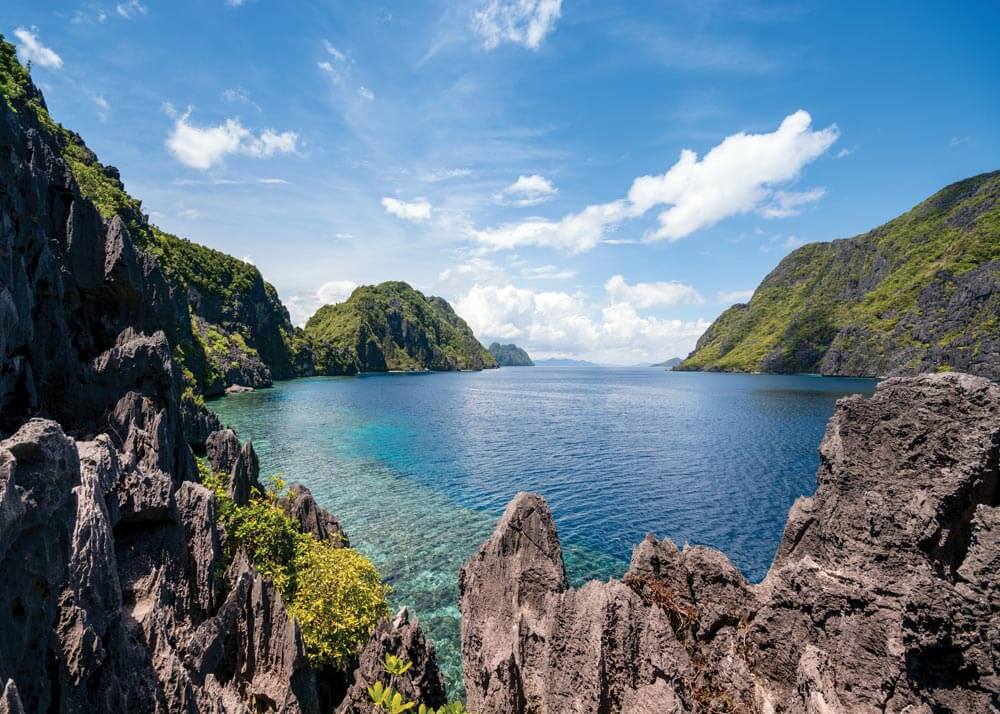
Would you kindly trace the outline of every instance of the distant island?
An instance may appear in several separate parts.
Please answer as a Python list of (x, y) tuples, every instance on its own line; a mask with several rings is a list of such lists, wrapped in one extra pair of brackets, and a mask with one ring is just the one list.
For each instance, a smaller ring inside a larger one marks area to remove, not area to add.
[(514, 344), (509, 344), (503, 345), (497, 342), (493, 342), (488, 349), (501, 367), (534, 366), (534, 363), (526, 351)]
[(682, 370), (805, 373), (846, 376), (891, 376), (940, 371), (962, 371), (1000, 380), (1000, 175), (1000, 171), (980, 175), (949, 185), (905, 214), (869, 232), (853, 238), (805, 245), (785, 257), (757, 288), (748, 304), (735, 304), (720, 315), (698, 341), (695, 349), (678, 368)]
[(403, 281), (394, 281), (357, 288), (345, 302), (321, 307), (306, 323), (305, 336), (312, 348), (317, 373), (329, 375), (355, 374), (361, 372), (478, 370), (498, 367), (497, 359), (479, 343), (466, 323), (443, 298), (425, 296)]
[(563, 358), (550, 358), (546, 359), (535, 360), (535, 364), (539, 366), (555, 366), (578, 367), (599, 367), (600, 365), (588, 361)]
[(671, 370), (680, 364), (683, 360), (678, 357), (674, 357), (662, 362), (650, 365), (651, 367), (658, 368), (662, 368), (667, 370)]

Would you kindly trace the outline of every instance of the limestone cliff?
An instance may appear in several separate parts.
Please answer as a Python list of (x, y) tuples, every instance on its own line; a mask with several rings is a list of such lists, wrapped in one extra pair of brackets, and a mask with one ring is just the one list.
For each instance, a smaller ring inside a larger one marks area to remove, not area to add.
[(1000, 707), (1000, 468), (1000, 385), (968, 375), (937, 375), (884, 381), (870, 399), (851, 397), (840, 401), (822, 442), (816, 494), (793, 505), (775, 561), (763, 582), (749, 585), (723, 554), (705, 547), (678, 547), (649, 537), (636, 548), (624, 580), (568, 588), (552, 516), (541, 497), (522, 493), (509, 505), (494, 534), (461, 572), (462, 644), (469, 709), (482, 714), (581, 712), (991, 712)]
[[(135, 237), (150, 227), (129, 203), (105, 216), (80, 187), (95, 164), (72, 165), (83, 145), (49, 119), (41, 96), (7, 44), (0, 43), (0, 519), (0, 712), (311, 712), (328, 711), (344, 697), (348, 672), (317, 671), (310, 666), (300, 630), (277, 590), (238, 554), (226, 567), (214, 493), (198, 483), (192, 446), (204, 450), (213, 467), (228, 474), (233, 501), (244, 501), (259, 478), (256, 454), (191, 397), (184, 347), (193, 343), (189, 295), (166, 274), (152, 245)], [(332, 533), (337, 521), (297, 491), (291, 508), (304, 525)], [(432, 680), (436, 669), (431, 649), (417, 666)], [(423, 636), (414, 624), (406, 642), (418, 644)]]

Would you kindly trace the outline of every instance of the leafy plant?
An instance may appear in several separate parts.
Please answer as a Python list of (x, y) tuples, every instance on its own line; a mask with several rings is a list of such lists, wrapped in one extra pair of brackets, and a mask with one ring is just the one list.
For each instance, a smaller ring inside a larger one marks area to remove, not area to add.
[(343, 667), (357, 653), (379, 621), (388, 614), (387, 598), (392, 590), (384, 583), (372, 562), (353, 549), (334, 547), (310, 534), (301, 532), (298, 522), (283, 511), (281, 500), (286, 491), (285, 481), (279, 476), (273, 477), (270, 487), (264, 493), (256, 492), (247, 506), (238, 506), (228, 494), (228, 475), (212, 471), (204, 460), (198, 459), (201, 482), (215, 494), (217, 518), (226, 534), (226, 550), (224, 560), (228, 562), (239, 548), (244, 549), (251, 563), (261, 575), (271, 580), (282, 594), (291, 615), (298, 620), (310, 662), (315, 665), (330, 664)]
[(403, 676), (412, 666), (412, 662), (408, 662), (392, 654), (386, 654), (383, 664), (385, 671), (391, 675), (396, 676)]

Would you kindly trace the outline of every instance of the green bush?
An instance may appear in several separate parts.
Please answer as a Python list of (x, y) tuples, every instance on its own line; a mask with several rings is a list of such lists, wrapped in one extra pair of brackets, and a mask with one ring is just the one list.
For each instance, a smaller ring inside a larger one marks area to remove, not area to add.
[(346, 665), (365, 642), (379, 621), (389, 614), (386, 599), (391, 589), (382, 582), (376, 567), (366, 558), (351, 548), (337, 548), (311, 537), (300, 540), (294, 564), (296, 590), (289, 609), (299, 623), (310, 659), (315, 664)]
[(228, 475), (213, 472), (202, 459), (198, 463), (202, 483), (215, 493), (217, 519), (227, 535), (223, 562), (228, 563), (239, 549), (244, 549), (252, 565), (280, 591), (292, 616), (298, 621), (310, 662), (315, 666), (328, 664), (343, 667), (354, 657), (381, 619), (389, 614), (387, 602), (391, 589), (383, 583), (375, 565), (354, 549), (336, 547), (300, 530), (298, 522), (286, 514), (280, 503), (285, 493), (285, 484), (278, 476), (264, 493), (256, 492), (247, 506), (238, 506), (228, 495)]

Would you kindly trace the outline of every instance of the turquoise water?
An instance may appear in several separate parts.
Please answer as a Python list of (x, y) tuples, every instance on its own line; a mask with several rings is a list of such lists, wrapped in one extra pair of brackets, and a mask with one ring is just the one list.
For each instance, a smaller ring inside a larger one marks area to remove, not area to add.
[(394, 605), (409, 605), (434, 641), (450, 692), (461, 693), (461, 667), (458, 644), (457, 572), (488, 534), (511, 497), (520, 490), (538, 491), (548, 499), (555, 515), (572, 582), (621, 576), (633, 547), (648, 531), (676, 541), (718, 546), (752, 581), (762, 578), (774, 555), (790, 504), (814, 490), (818, 445), (837, 398), (846, 394), (872, 392), (875, 381), (799, 376), (674, 373), (651, 368), (532, 367), (478, 372), (304, 379), (281, 383), (271, 389), (225, 397), (210, 403), (221, 419), (255, 444), (264, 474), (282, 473), (286, 479), (307, 484), (321, 505), (337, 515), (354, 545), (372, 559), (395, 589)]

